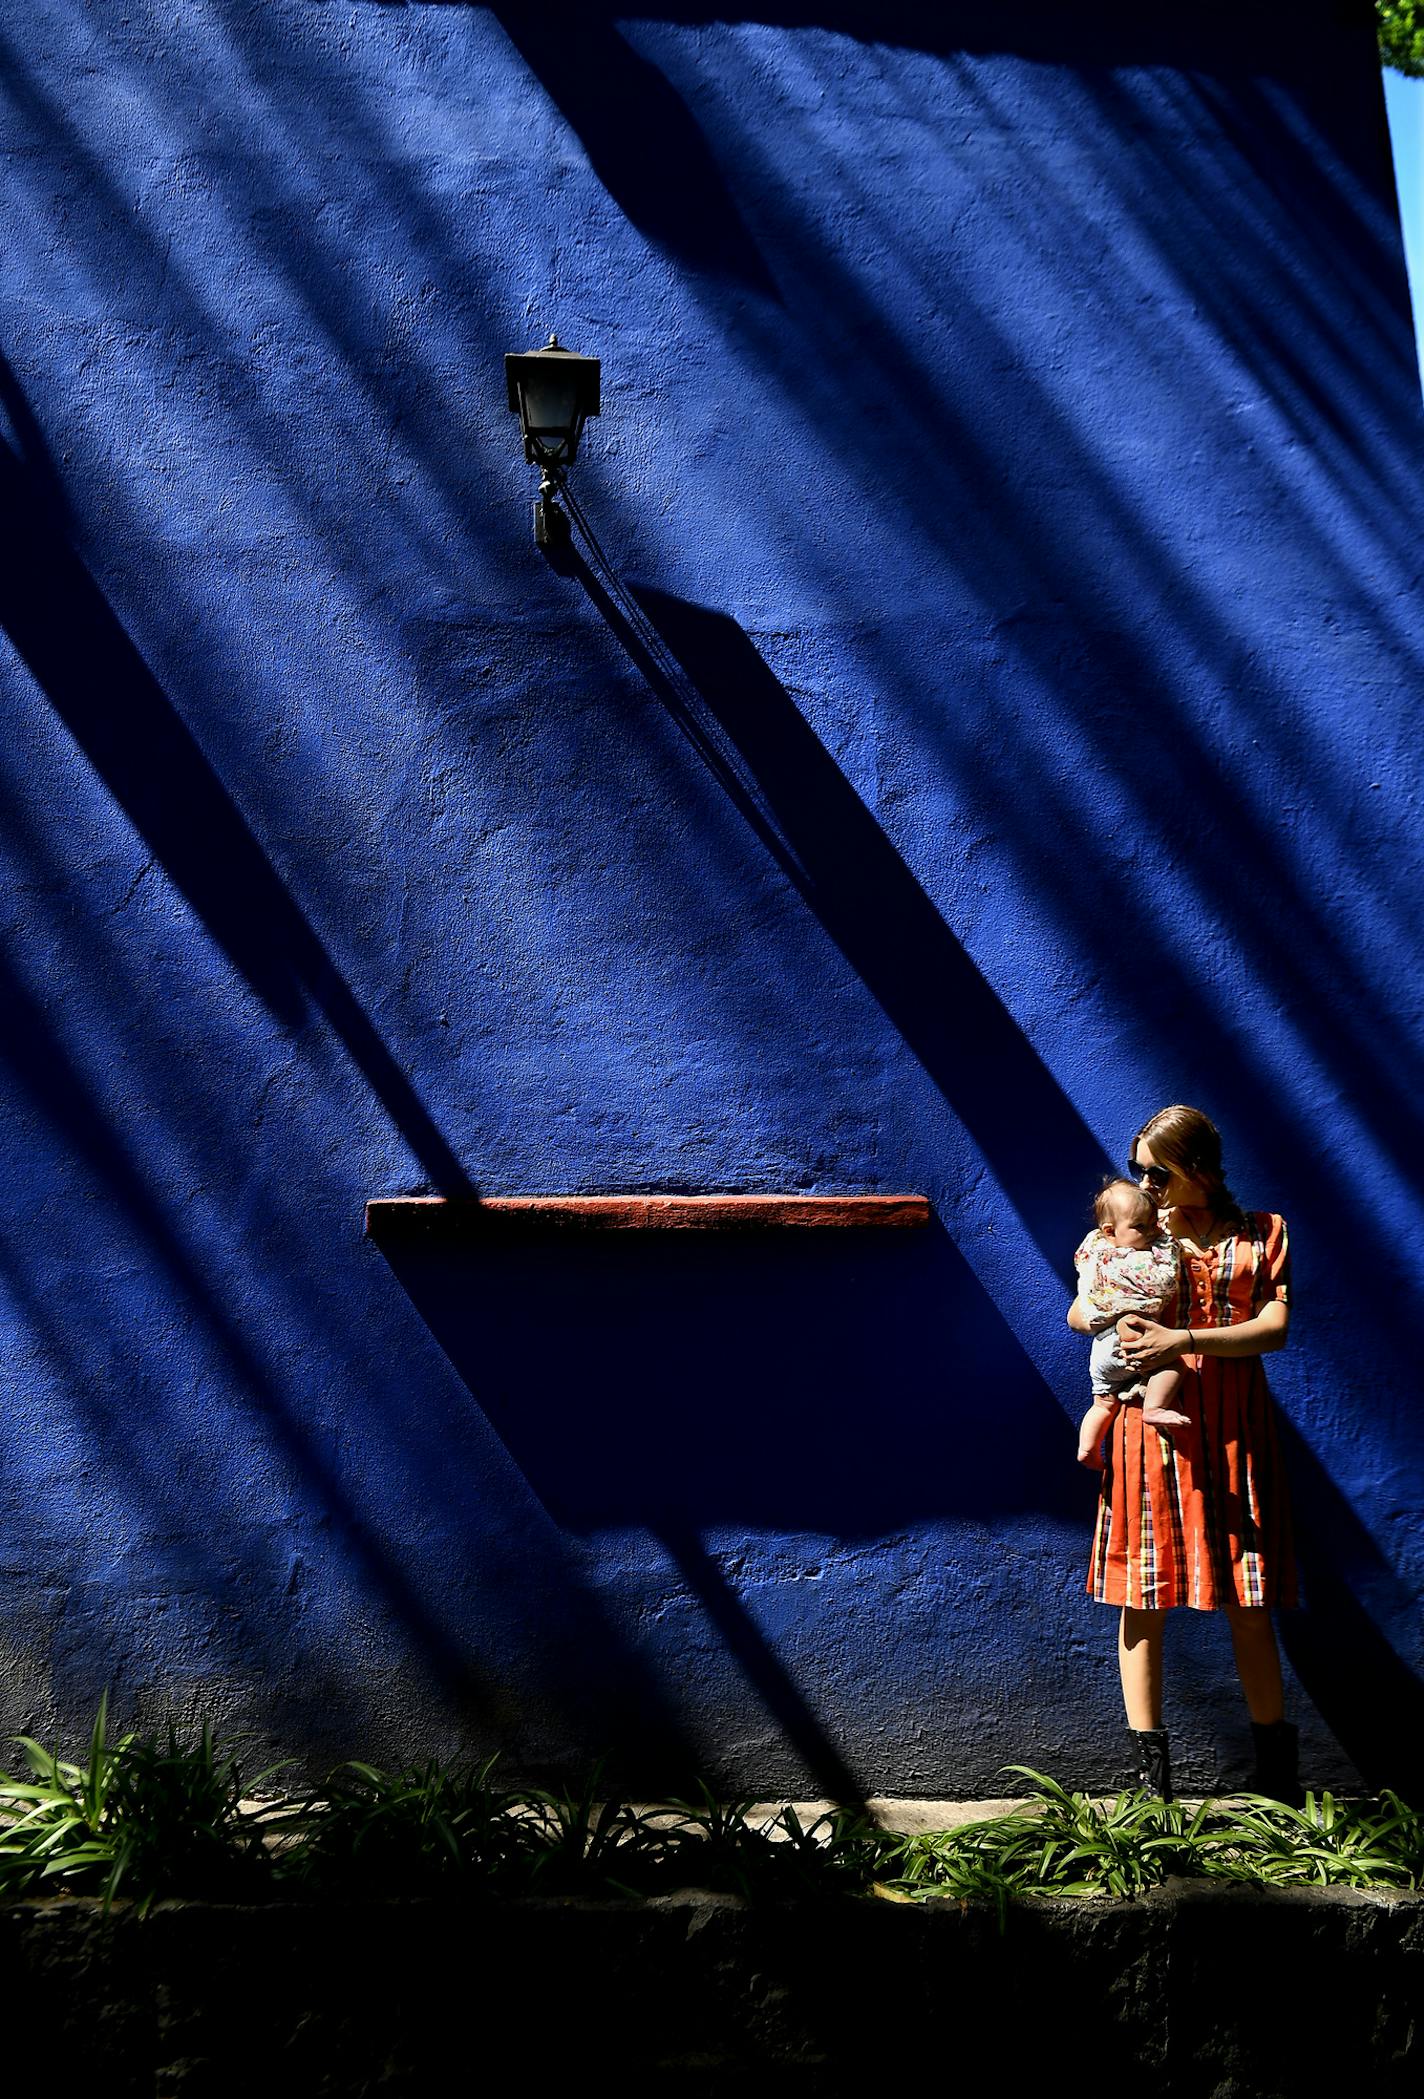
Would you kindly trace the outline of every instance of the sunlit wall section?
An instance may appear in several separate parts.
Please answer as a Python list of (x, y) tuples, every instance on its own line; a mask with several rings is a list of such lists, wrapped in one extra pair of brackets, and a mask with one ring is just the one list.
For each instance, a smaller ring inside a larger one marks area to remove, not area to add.
[[(40, 0), (0, 21), (0, 127), (11, 225), (0, 287), (3, 950), (10, 1204), (0, 1241), (7, 1417), (0, 1490), (0, 1725), (77, 1735), (107, 1685), (124, 1718), (213, 1715), (304, 1759), (504, 1750), (513, 1770), (615, 1761), (632, 1779), (808, 1792), (996, 1793), (1007, 1761), (1102, 1785), (1121, 1770), (1113, 1622), (1083, 1594), (1094, 1492), (1073, 1461), (1087, 1359), (1063, 1318), (1094, 1185), (1150, 1110), (1185, 1098), (1220, 1120), (1238, 1193), (1291, 1219), (1297, 1293), (1292, 1348), (1272, 1362), (1298, 1507), (1306, 1603), (1282, 1625), (1313, 1774), (1402, 1781), (1419, 1742), (1417, 1322), (1420, 1152), (1420, 387), (1369, 10), (1297, 7), (1288, 49), (1235, 8), (858, 5), (570, 10), (344, 0)], [(925, 1192), (935, 1221), (920, 1234), (380, 1246), (361, 1232), (368, 1197), (622, 1191)], [(604, 365), (573, 488), (595, 538), (540, 553), (500, 360), (550, 333)], [(1221, 1625), (1174, 1627), (1170, 1717), (1188, 1785), (1239, 1774), (1247, 1749)]]

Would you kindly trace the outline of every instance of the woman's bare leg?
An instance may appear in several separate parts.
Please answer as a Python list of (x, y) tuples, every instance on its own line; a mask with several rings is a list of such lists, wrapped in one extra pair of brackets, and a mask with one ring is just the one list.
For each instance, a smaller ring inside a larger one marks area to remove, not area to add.
[(1119, 1664), (1128, 1727), (1137, 1731), (1150, 1731), (1162, 1728), (1162, 1649), (1165, 1618), (1164, 1611), (1123, 1607), (1119, 1636)]
[(1268, 1726), (1283, 1718), (1283, 1688), (1278, 1646), (1269, 1610), (1263, 1607), (1245, 1607), (1233, 1605), (1227, 1608), (1236, 1666), (1251, 1721)]

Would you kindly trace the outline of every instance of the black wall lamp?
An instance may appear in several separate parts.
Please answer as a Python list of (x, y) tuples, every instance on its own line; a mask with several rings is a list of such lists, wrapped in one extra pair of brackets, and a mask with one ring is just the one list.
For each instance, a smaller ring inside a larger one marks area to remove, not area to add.
[(555, 500), (576, 454), (586, 417), (600, 415), (600, 360), (564, 350), (553, 333), (543, 350), (505, 355), (509, 409), (520, 416), (526, 461), (541, 468), (541, 481), (534, 507), (535, 541), (544, 547), (568, 535), (567, 515), (557, 508)]

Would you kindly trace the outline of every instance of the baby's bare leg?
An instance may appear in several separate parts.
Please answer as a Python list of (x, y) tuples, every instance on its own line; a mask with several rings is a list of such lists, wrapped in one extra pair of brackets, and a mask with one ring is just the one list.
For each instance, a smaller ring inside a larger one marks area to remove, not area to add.
[(1103, 1460), (1100, 1446), (1119, 1404), (1114, 1397), (1098, 1397), (1085, 1414), (1080, 1425), (1077, 1455), (1078, 1462), (1093, 1469), (1103, 1470)]
[(1172, 1364), (1158, 1371), (1149, 1378), (1144, 1391), (1143, 1404), (1144, 1420), (1150, 1420), (1152, 1426), (1162, 1431), (1190, 1425), (1190, 1417), (1178, 1410), (1177, 1403), (1183, 1382), (1180, 1364)]

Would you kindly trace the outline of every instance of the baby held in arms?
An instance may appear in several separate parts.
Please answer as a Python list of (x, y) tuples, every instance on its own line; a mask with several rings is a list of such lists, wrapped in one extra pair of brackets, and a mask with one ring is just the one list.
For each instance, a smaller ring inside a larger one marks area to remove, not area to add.
[[(1079, 1279), (1079, 1298), (1093, 1329), (1090, 1372), (1093, 1401), (1079, 1428), (1078, 1460), (1088, 1466), (1101, 1466), (1101, 1442), (1123, 1398), (1135, 1387), (1143, 1386), (1143, 1373), (1127, 1365), (1121, 1353), (1117, 1321), (1128, 1314), (1175, 1324), (1182, 1282), (1181, 1255), (1172, 1237), (1159, 1226), (1157, 1209), (1151, 1197), (1129, 1179), (1119, 1178), (1107, 1182), (1095, 1201), (1096, 1229), (1083, 1240), (1074, 1257)], [(1143, 1421), (1164, 1432), (1189, 1425), (1189, 1417), (1176, 1409), (1183, 1382), (1180, 1361), (1174, 1361), (1148, 1375), (1142, 1395)]]

